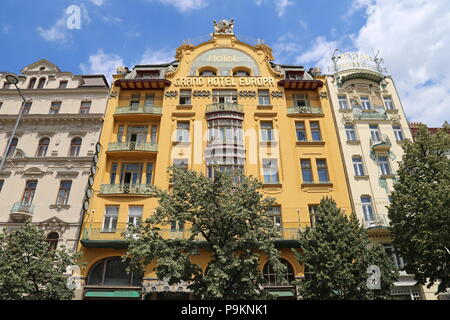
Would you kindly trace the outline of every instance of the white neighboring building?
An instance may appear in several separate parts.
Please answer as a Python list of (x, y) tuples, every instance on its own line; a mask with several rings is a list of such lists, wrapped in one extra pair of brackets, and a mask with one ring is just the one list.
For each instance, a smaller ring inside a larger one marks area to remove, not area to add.
[[(352, 205), (358, 217), (366, 228), (372, 240), (383, 244), (386, 250), (398, 267), (402, 267), (404, 263), (403, 259), (397, 255), (391, 244), (392, 240), (390, 232), (386, 228), (389, 224), (387, 207), (390, 202), (390, 197), (398, 168), (398, 161), (401, 161), (403, 153), (402, 141), (406, 139), (413, 140), (407, 119), (393, 80), (381, 66), (382, 59), (373, 58), (360, 53), (343, 53), (333, 58), (335, 74), (327, 76), (327, 85), (339, 138), (350, 190)], [(414, 277), (402, 271), (393, 294), (401, 299), (423, 299), (425, 295), (423, 289), (415, 285)]]
[[(82, 205), (95, 149), (100, 133), (108, 97), (109, 85), (103, 75), (75, 75), (69, 72), (61, 72), (57, 66), (46, 60), (40, 60), (24, 68), (18, 76), (19, 80), (18, 86), (26, 99), (31, 101), (24, 105), (22, 116), (8, 152), (6, 162), (0, 173), (0, 227), (11, 229), (18, 227), (26, 220), (30, 220), (44, 229), (50, 242), (54, 247), (64, 245), (71, 250), (76, 248), (82, 212)], [(5, 78), (8, 73), (0, 73), (0, 157), (3, 157), (23, 100), (14, 85), (9, 85)]]

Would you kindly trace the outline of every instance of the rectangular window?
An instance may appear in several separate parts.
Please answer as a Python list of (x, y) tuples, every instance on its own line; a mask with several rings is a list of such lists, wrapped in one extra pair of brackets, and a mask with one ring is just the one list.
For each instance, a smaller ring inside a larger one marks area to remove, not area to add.
[(51, 102), (51, 108), (50, 106), (49, 114), (57, 114), (59, 113), (62, 102), (58, 101), (53, 101), (55, 102)]
[(296, 131), (297, 141), (307, 141), (306, 131), (305, 129), (305, 125), (304, 121), (294, 123), (296, 124)]
[(0, 191), (1, 193), (4, 184), (4, 180), (2, 180), (4, 179), (0, 180)]
[(308, 205), (309, 214), (310, 218), (310, 223), (311, 227), (314, 227), (316, 225), (317, 221), (317, 215), (318, 205)]
[(122, 142), (122, 139), (124, 131), (124, 126), (122, 125), (120, 125), (118, 129), (117, 138), (117, 142), (120, 142), (118, 143)]
[(105, 209), (105, 213), (103, 227), (103, 232), (114, 232), (116, 231), (118, 216), (119, 210), (119, 206), (106, 206)]
[(141, 224), (142, 218), (143, 207), (141, 206), (129, 206), (128, 223), (129, 225), (138, 226)]
[(22, 115), (26, 115), (29, 114), (32, 104), (32, 102), (26, 102), (23, 107), (22, 111)]
[(278, 184), (279, 182), (278, 170), (277, 163), (277, 159), (263, 159), (263, 165), (264, 183), (267, 184)]
[(261, 137), (262, 141), (267, 142), (271, 141), (275, 141), (273, 128), (273, 124), (272, 122), (264, 121), (265, 122), (261, 122)]
[(382, 176), (383, 175), (390, 175), (391, 173), (390, 165), (389, 164), (388, 157), (384, 156), (380, 157), (378, 157), (378, 160)]
[(137, 110), (139, 108), (140, 102), (140, 94), (133, 94), (131, 97), (130, 105), (130, 109), (133, 110)]
[(384, 96), (383, 99), (384, 105), (386, 109), (391, 110), (395, 109), (393, 102), (392, 97), (388, 96)]
[(188, 90), (180, 90), (180, 97), (179, 104), (182, 105), (191, 105), (191, 91), (190, 89)]
[(356, 141), (356, 135), (355, 130), (353, 125), (349, 124), (350, 125), (345, 125), (345, 126), (347, 141)]
[(357, 176), (363, 176), (365, 175), (364, 170), (363, 162), (361, 157), (352, 157), (353, 165), (356, 177)]
[(313, 177), (311, 163), (310, 159), (301, 159), (301, 168), (303, 180), (303, 183), (312, 183), (313, 181)]
[(114, 162), (114, 164), (113, 162), (111, 166), (110, 179), (110, 184), (115, 184), (116, 177), (117, 173), (118, 163)]
[(371, 198), (370, 196), (362, 196), (361, 199), (362, 206), (364, 218), (366, 222), (371, 222), (375, 220), (374, 215)]
[(137, 163), (123, 163), (122, 165), (120, 177), (120, 183), (123, 185), (136, 185), (141, 183), (143, 164)]
[(371, 110), (372, 108), (369, 97), (367, 96), (363, 96), (359, 99), (361, 99), (361, 103), (363, 111), (364, 110)]
[(268, 217), (269, 215), (273, 220), (275, 229), (276, 228), (282, 228), (281, 211), (281, 206), (273, 206), (269, 209), (268, 213)]
[(22, 203), (32, 203), (37, 186), (38, 181), (32, 180), (33, 181), (28, 181), (26, 182), (26, 186), (24, 191), (22, 199)]
[(349, 109), (349, 105), (348, 100), (346, 95), (338, 95), (338, 97), (339, 105), (340, 109)]
[(303, 95), (295, 94), (294, 97), (294, 107), (305, 107), (309, 106), (308, 99), (307, 95)]
[(184, 169), (188, 169), (188, 159), (174, 159), (173, 162), (173, 166), (179, 168)]
[(171, 223), (171, 232), (184, 231), (184, 221), (174, 221), (172, 222)]
[(155, 98), (154, 94), (146, 94), (145, 97), (144, 106), (147, 107), (152, 107), (154, 106), (154, 102)]
[(3, 106), (3, 102), (0, 101), (0, 111), (2, 107)]
[(190, 137), (189, 130), (189, 126), (190, 126), (189, 122), (183, 122), (179, 121), (178, 123), (177, 121), (177, 142), (189, 142), (189, 135)]
[(146, 142), (147, 138), (148, 128), (148, 126), (128, 126), (127, 129), (127, 134), (126, 141), (130, 146), (130, 148), (134, 148), (137, 145), (141, 145)]
[(393, 263), (396, 267), (401, 269), (404, 268), (405, 264), (403, 259), (396, 251), (392, 244), (384, 244), (384, 249), (387, 255), (391, 258)]
[(10, 83), (6, 81), (5, 80), (3, 87), (3, 89), (9, 89), (11, 85), (11, 83)]
[(261, 105), (270, 105), (270, 95), (269, 90), (258, 90), (258, 104)]
[(324, 159), (317, 159), (316, 161), (318, 173), (319, 181), (325, 183), (329, 182), (330, 181), (329, 178), (326, 160)]
[(71, 187), (72, 185), (72, 181), (61, 181), (56, 202), (57, 205), (67, 205)]
[(237, 104), (237, 91), (235, 90), (213, 90), (213, 94), (212, 98), (213, 103), (220, 103), (233, 104)]
[(321, 141), (321, 135), (320, 126), (318, 121), (312, 121), (310, 122), (311, 132), (312, 140), (315, 141)]
[(404, 139), (403, 133), (400, 125), (393, 125), (393, 129), (394, 133), (395, 136), (397, 141), (403, 141)]
[(157, 131), (158, 127), (156, 125), (152, 125), (151, 128), (151, 144), (156, 144), (157, 140)]
[(81, 104), (79, 112), (81, 114), (88, 114), (90, 110), (91, 105), (91, 101), (82, 101)]
[(150, 163), (147, 163), (146, 179), (146, 183), (147, 185), (151, 185), (152, 183), (153, 165), (153, 163), (149, 162)]
[(381, 136), (379, 130), (378, 125), (369, 125), (370, 132), (372, 140), (375, 142), (380, 142), (381, 140)]
[(59, 83), (59, 89), (63, 89), (67, 87), (68, 81), (66, 80), (61, 80)]

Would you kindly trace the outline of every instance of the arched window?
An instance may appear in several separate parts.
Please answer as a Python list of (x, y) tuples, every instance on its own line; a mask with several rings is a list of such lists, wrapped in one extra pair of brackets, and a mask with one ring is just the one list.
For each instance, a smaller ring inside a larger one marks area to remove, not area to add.
[(47, 152), (50, 140), (49, 138), (42, 138), (39, 142), (38, 148), (36, 153), (36, 157), (45, 157)]
[(250, 70), (246, 69), (248, 68), (239, 67), (234, 69), (233, 70), (233, 76), (243, 77), (244, 76), (250, 76)]
[(28, 86), (28, 89), (33, 89), (35, 85), (36, 82), (36, 78), (32, 77), (34, 78), (31, 78)]
[[(270, 262), (271, 261), (267, 261), (263, 268), (263, 275), (266, 281), (267, 286), (268, 285), (279, 285), (282, 283), (281, 279), (277, 279), (275, 272)], [(290, 284), (295, 279), (294, 276), (294, 271), (292, 266), (288, 261), (284, 259), (280, 259), (281, 263), (283, 263), (287, 268), (284, 274), (283, 273), (283, 278)]]
[(59, 234), (56, 232), (52, 232), (47, 235), (47, 241), (49, 244), (49, 250), (51, 251), (56, 250), (59, 238)]
[(215, 76), (217, 75), (217, 71), (213, 68), (211, 67), (207, 67), (199, 70), (199, 76), (207, 77), (208, 76)]
[(82, 139), (78, 137), (72, 139), (69, 152), (69, 156), (74, 157), (78, 156), (81, 148)]
[(38, 87), (36, 88), (41, 89), (44, 87), (44, 86), (46, 79), (43, 77), (39, 79)]
[(142, 276), (138, 276), (131, 272), (129, 273), (125, 270), (128, 266), (128, 262), (123, 262), (120, 257), (112, 257), (100, 261), (95, 264), (91, 269), (88, 275), (87, 285), (106, 286), (142, 286)]
[(8, 150), (6, 158), (7, 157), (12, 157), (14, 154), (17, 147), (18, 142), (18, 138), (14, 137), (11, 142), (10, 146)]

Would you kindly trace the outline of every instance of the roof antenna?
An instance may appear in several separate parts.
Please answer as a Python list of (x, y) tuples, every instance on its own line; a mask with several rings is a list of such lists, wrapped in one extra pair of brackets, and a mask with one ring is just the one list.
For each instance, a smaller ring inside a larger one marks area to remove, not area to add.
[(331, 60), (333, 61), (334, 67), (334, 68), (335, 73), (338, 69), (337, 66), (337, 61), (339, 58), (339, 56), (336, 56), (336, 53), (340, 50), (336, 48), (332, 56)]

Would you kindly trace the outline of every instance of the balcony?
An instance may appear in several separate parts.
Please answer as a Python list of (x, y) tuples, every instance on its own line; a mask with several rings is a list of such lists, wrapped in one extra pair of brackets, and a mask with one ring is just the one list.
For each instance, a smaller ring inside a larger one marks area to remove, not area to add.
[(389, 228), (389, 220), (387, 215), (383, 214), (378, 214), (374, 216), (372, 220), (368, 221), (365, 219), (363, 219), (364, 228), (369, 229)]
[(373, 151), (384, 150), (388, 150), (390, 149), (392, 144), (388, 136), (386, 135), (382, 135), (380, 140), (374, 140), (372, 137), (370, 140), (370, 144), (371, 148)]
[(133, 142), (117, 142), (115, 143), (109, 143), (108, 148), (107, 154), (110, 156), (114, 156), (119, 157), (124, 156), (125, 152), (127, 154), (128, 158), (132, 158), (141, 159), (146, 156), (153, 155), (158, 151), (158, 145), (155, 143), (139, 142), (141, 143)]
[(114, 113), (114, 117), (121, 120), (126, 120), (136, 118), (136, 115), (140, 120), (144, 119), (157, 118), (161, 117), (162, 113), (162, 107), (153, 106), (149, 107), (136, 107), (126, 106), (124, 107), (118, 107)]
[(388, 118), (386, 111), (383, 107), (376, 106), (372, 109), (362, 109), (360, 105), (353, 105), (353, 115), (355, 119), (360, 120), (387, 120)]
[(294, 106), (292, 107), (288, 107), (287, 111), (287, 115), (290, 116), (323, 116), (323, 111), (321, 107), (314, 107), (308, 106), (300, 107)]
[(32, 217), (34, 210), (34, 205), (30, 203), (22, 202), (15, 202), (13, 206), (10, 211), (10, 218), (15, 222), (24, 222), (28, 220)]
[(154, 189), (152, 185), (142, 184), (102, 184), (100, 187), (100, 195), (106, 196), (113, 195), (121, 195), (146, 196), (148, 197), (154, 195)]
[(228, 112), (236, 112), (243, 113), (243, 106), (239, 104), (231, 103), (214, 103), (206, 106), (206, 113), (223, 112), (221, 111)]

